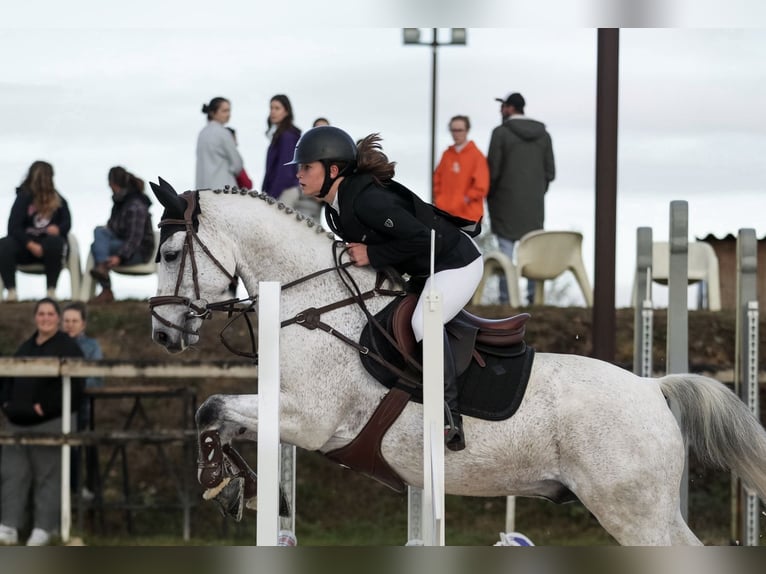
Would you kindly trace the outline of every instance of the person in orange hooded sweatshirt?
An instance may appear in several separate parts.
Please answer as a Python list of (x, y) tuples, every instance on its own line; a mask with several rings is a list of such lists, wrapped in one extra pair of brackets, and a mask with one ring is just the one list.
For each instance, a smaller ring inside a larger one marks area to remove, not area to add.
[(479, 221), (483, 215), (485, 198), (489, 188), (489, 171), (486, 158), (472, 140), (467, 139), (470, 128), (470, 121), (467, 116), (457, 115), (450, 120), (449, 129), (455, 143), (444, 152), (433, 176), (433, 203), (442, 210), (468, 220)]

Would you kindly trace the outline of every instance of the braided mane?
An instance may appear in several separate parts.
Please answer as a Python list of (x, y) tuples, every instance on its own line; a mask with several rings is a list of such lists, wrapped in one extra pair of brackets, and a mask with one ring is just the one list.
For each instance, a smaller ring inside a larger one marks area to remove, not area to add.
[(315, 228), (315, 232), (318, 234), (326, 233), (327, 238), (334, 241), (336, 238), (333, 233), (324, 229), (320, 223), (300, 212), (278, 201), (264, 192), (260, 192), (252, 190), (247, 190), (243, 188), (225, 186), (223, 189), (203, 190), (198, 190), (198, 194), (204, 191), (210, 191), (215, 194), (226, 194), (234, 196), (246, 196), (264, 201), (270, 206), (274, 206), (286, 215), (290, 216), (299, 222), (303, 222), (308, 228)]

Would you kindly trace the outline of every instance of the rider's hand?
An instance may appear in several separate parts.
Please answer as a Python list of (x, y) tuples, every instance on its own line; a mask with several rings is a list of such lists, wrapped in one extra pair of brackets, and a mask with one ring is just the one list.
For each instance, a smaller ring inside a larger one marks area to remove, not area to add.
[(351, 259), (356, 266), (362, 266), (369, 265), (370, 261), (367, 252), (367, 245), (360, 243), (348, 243), (348, 253)]

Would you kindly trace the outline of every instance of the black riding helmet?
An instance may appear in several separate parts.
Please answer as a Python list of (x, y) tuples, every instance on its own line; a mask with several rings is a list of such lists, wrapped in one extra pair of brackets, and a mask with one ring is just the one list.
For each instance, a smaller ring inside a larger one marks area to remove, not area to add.
[[(318, 160), (325, 166), (325, 179), (319, 197), (325, 197), (336, 179), (353, 171), (356, 165), (357, 147), (353, 139), (344, 131), (334, 126), (318, 126), (303, 133), (295, 147), (293, 160), (284, 165), (290, 165), (310, 163)], [(336, 178), (329, 178), (329, 166), (333, 163), (346, 163)]]

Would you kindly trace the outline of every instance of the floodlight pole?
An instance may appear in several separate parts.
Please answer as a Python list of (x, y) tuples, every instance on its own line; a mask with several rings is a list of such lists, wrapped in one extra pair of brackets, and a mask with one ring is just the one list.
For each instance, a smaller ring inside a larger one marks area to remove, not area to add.
[(449, 42), (441, 43), (438, 40), (438, 28), (432, 28), (432, 35), (431, 42), (420, 42), (420, 30), (415, 28), (404, 28), (404, 45), (419, 45), (430, 46), (432, 51), (431, 90), (431, 125), (429, 179), (430, 201), (433, 202), (433, 172), (436, 166), (436, 127), (437, 93), (438, 48), (444, 45), (466, 45), (466, 29), (460, 28), (451, 28), (452, 35)]
[(436, 154), (436, 109), (437, 103), (436, 99), (437, 85), (437, 57), (439, 44), (437, 40), (437, 28), (432, 28), (432, 71), (431, 100), (431, 134), (430, 167), (429, 179), (430, 183), (430, 201), (433, 202), (434, 195), (433, 172), (436, 166), (435, 160)]

